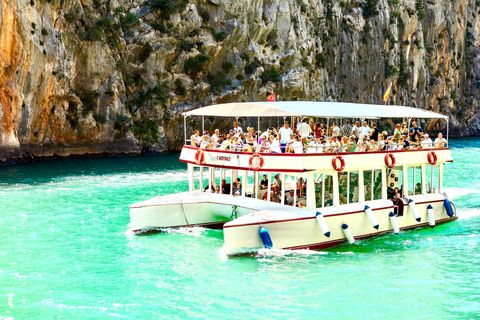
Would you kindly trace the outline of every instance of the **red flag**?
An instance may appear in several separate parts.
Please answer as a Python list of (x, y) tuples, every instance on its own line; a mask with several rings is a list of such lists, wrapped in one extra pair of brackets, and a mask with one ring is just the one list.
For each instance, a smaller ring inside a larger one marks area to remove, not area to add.
[(270, 94), (267, 99), (267, 102), (275, 102), (275, 96), (274, 94)]
[(383, 102), (386, 102), (388, 99), (391, 91), (392, 83), (393, 82), (391, 82), (387, 90), (384, 95), (383, 100)]

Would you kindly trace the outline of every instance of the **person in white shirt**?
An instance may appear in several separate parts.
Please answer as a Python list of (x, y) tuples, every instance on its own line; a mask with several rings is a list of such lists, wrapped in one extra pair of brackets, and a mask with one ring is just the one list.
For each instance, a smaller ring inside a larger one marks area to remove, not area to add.
[(317, 144), (313, 138), (313, 136), (309, 136), (308, 139), (308, 144), (306, 153), (316, 153), (317, 151)]
[(270, 152), (273, 153), (281, 153), (280, 144), (280, 143), (277, 137), (273, 135), (271, 135), (269, 141), (270, 139)]
[(303, 119), (303, 120), (299, 128), (299, 133), (302, 138), (307, 138), (305, 137), (309, 136), (312, 131), (311, 127), (307, 123), (307, 119)]
[(358, 121), (357, 120), (352, 128), (352, 134), (355, 135), (356, 142), (357, 144), (360, 138), (360, 122)]
[(333, 135), (338, 137), (339, 135), (340, 137), (340, 128), (335, 124), (337, 123), (333, 123), (332, 128)]
[(299, 136), (296, 136), (292, 145), (291, 148), (293, 148), (295, 154), (296, 153), (303, 153), (303, 146)]
[(215, 129), (215, 130), (214, 134), (211, 137), (211, 138), (213, 141), (215, 145), (217, 145), (219, 138), (220, 133), (219, 129)]
[(326, 144), (325, 140), (322, 139), (317, 145), (317, 148), (316, 152), (319, 153), (324, 153), (325, 151), (325, 142)]
[(290, 141), (291, 137), (293, 134), (293, 132), (291, 128), (289, 128), (289, 123), (287, 122), (285, 122), (283, 127), (279, 129), (278, 133), (280, 134), (280, 138), (281, 150), (282, 153), (285, 153), (285, 147)]
[(437, 139), (436, 137), (434, 144), (436, 149), (437, 148), (444, 148), (447, 143), (447, 140), (444, 138), (443, 137), (442, 133), (439, 133)]
[(233, 128), (234, 136), (238, 138), (243, 131), (241, 127), (240, 126), (239, 127), (237, 122), (234, 122), (233, 124)]
[(360, 136), (359, 138), (361, 142), (363, 138), (363, 136), (367, 136), (367, 138), (370, 134), (371, 130), (366, 121), (365, 122), (364, 120), (363, 125), (360, 129)]
[(331, 151), (332, 153), (341, 152), (341, 148), (342, 146), (340, 141), (337, 136), (333, 136), (333, 141), (331, 145)]
[(432, 148), (433, 144), (432, 140), (431, 139), (428, 134), (424, 134), (424, 139), (421, 144), (423, 149), (428, 148)]
[(202, 138), (199, 134), (199, 131), (197, 130), (195, 130), (194, 135), (191, 136), (191, 145), (194, 147), (200, 147), (200, 145), (203, 139)]

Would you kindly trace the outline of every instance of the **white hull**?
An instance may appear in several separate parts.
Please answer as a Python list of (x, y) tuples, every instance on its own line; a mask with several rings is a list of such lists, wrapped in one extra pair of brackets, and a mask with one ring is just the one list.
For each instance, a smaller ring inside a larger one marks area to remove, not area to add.
[[(267, 229), (275, 248), (290, 249), (321, 249), (341, 244), (347, 241), (342, 225), (347, 224), (355, 240), (363, 239), (386, 233), (394, 232), (389, 216), (394, 209), (391, 201), (377, 200), (364, 203), (360, 203), (335, 207), (330, 207), (318, 209), (323, 215), (331, 233), (330, 237), (326, 237), (315, 217), (316, 213), (311, 211), (309, 217), (298, 217), (294, 213), (274, 212), (267, 212), (248, 215), (224, 224), (224, 236), (226, 253), (230, 255), (253, 251), (265, 247), (259, 234), (260, 226)], [(404, 207), (403, 216), (396, 217), (400, 229), (405, 229), (428, 226), (429, 222), (427, 211), (428, 206), (432, 204), (436, 225), (456, 219), (456, 214), (452, 217), (448, 216), (444, 207), (445, 196), (441, 194), (431, 194), (427, 196), (420, 195), (409, 197), (415, 201), (421, 220), (417, 221), (408, 206)], [(380, 227), (375, 229), (364, 210), (366, 204), (371, 208)]]
[(302, 216), (308, 213), (304, 210), (253, 198), (234, 197), (230, 195), (213, 194), (197, 191), (193, 191), (157, 197), (131, 205), (130, 210), (131, 231), (136, 232), (148, 231), (152, 229), (195, 226), (204, 226), (214, 228), (219, 228), (226, 222), (241, 216), (249, 214), (251, 211), (268, 210), (281, 210), (290, 212), (294, 212)]

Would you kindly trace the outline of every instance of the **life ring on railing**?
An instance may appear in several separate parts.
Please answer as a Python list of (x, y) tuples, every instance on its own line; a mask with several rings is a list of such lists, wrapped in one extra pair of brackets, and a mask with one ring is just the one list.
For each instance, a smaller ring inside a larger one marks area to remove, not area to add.
[(435, 165), (437, 162), (437, 156), (434, 151), (427, 153), (427, 158), (428, 162), (432, 165)]
[(389, 154), (386, 154), (384, 159), (385, 163), (385, 164), (388, 168), (392, 168), (396, 165), (396, 161), (394, 155), (391, 153), (387, 153)]
[(196, 164), (202, 164), (204, 162), (205, 158), (204, 151), (202, 149), (198, 149), (195, 155), (195, 160)]
[[(260, 154), (256, 153), (255, 153), (250, 157), (249, 162), (249, 168), (252, 170), (256, 171), (260, 170), (263, 166), (264, 162), (264, 159)], [(258, 158), (258, 160), (255, 159)], [(254, 163), (255, 160), (255, 165)]]
[[(345, 167), (345, 162), (343, 158), (343, 157), (338, 155), (338, 156), (333, 157), (332, 161), (332, 165), (335, 170), (338, 171), (342, 171)], [(337, 160), (340, 160), (340, 167), (337, 166)]]

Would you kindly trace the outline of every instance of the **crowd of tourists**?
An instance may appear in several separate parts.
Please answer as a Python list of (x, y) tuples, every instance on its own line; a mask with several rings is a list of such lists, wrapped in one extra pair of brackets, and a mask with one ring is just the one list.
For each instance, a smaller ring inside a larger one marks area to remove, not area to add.
[(361, 125), (359, 120), (352, 125), (348, 119), (342, 127), (334, 123), (330, 126), (318, 122), (312, 126), (308, 123), (308, 119), (302, 119), (293, 130), (286, 121), (283, 126), (278, 128), (272, 127), (263, 132), (257, 131), (252, 127), (247, 127), (245, 131), (235, 122), (229, 132), (222, 134), (217, 128), (211, 136), (208, 131), (204, 131), (202, 136), (197, 129), (191, 137), (192, 146), (208, 149), (269, 153), (323, 153), (356, 152), (411, 149), (442, 148), (447, 145), (447, 140), (443, 137), (442, 133), (438, 133), (437, 138), (433, 141), (416, 122), (412, 122), (412, 126), (409, 130), (406, 123), (397, 124), (391, 136), (387, 131), (380, 132), (374, 121), (369, 124), (365, 120)]

